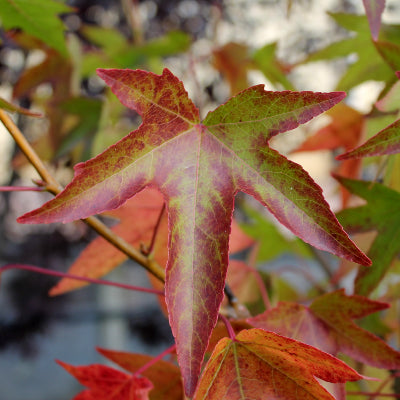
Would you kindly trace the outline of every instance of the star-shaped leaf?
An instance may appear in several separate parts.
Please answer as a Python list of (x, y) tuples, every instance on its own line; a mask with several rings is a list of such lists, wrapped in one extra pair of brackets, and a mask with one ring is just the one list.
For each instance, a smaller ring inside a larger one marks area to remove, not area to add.
[(300, 399), (305, 400), (333, 400), (332, 396), (321, 386), (315, 378), (335, 383), (363, 379), (360, 375), (341, 361), (332, 356), (306, 344), (260, 329), (241, 330), (234, 340), (227, 338), (222, 339), (217, 345), (206, 366), (193, 400), (230, 400), (253, 399), (284, 400)]
[(169, 256), (166, 274), (166, 299), (171, 327), (176, 340), (178, 357), (188, 397), (193, 394), (209, 337), (216, 322), (222, 298), (228, 260), (228, 245), (234, 197), (238, 191), (246, 192), (266, 206), (279, 221), (308, 243), (337, 255), (368, 266), (370, 261), (350, 240), (337, 221), (323, 197), (321, 190), (301, 167), (268, 147), (268, 141), (274, 135), (294, 128), (333, 106), (344, 97), (344, 93), (280, 92), (267, 92), (259, 85), (249, 88), (208, 114), (204, 121), (200, 122), (198, 110), (190, 100), (181, 82), (166, 68), (161, 76), (141, 70), (111, 70), (97, 70), (123, 104), (136, 110), (143, 118), (142, 126), (95, 158), (75, 166), (75, 178), (60, 195), (40, 208), (21, 217), (18, 222), (33, 223), (67, 222), (115, 208), (147, 186), (155, 186), (162, 192), (167, 204), (169, 223)]
[(318, 348), (335, 356), (340, 352), (349, 356), (360, 362), (379, 368), (396, 369), (400, 367), (400, 353), (391, 348), (381, 339), (356, 325), (353, 321), (389, 307), (387, 303), (374, 301), (359, 295), (347, 296), (342, 289), (319, 297), (313, 301), (309, 307), (297, 303), (281, 302), (274, 308), (247, 320), (252, 325), (258, 328), (266, 329), (301, 341)]
[(400, 242), (397, 240), (400, 234), (400, 193), (378, 183), (354, 180), (344, 178), (340, 177), (336, 177), (342, 185), (352, 193), (366, 200), (367, 204), (362, 206), (346, 209), (337, 214), (339, 221), (351, 232), (364, 232), (376, 230), (378, 233), (368, 252), (369, 256), (373, 262), (372, 267), (368, 268), (360, 267), (355, 283), (355, 293), (362, 295), (368, 295), (375, 288), (383, 278), (395, 257), (399, 254), (400, 248)]

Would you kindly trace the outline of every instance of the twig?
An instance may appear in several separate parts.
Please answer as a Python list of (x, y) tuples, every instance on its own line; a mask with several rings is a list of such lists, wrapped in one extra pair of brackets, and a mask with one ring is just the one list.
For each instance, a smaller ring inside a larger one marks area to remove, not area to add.
[(377, 393), (373, 393), (358, 391), (360, 392), (354, 391), (347, 391), (346, 394), (349, 395), (357, 395), (370, 396), (381, 397), (385, 397), (400, 398), (400, 394), (389, 394)]
[(83, 281), (90, 283), (105, 285), (124, 289), (144, 292), (164, 296), (164, 292), (154, 289), (141, 287), (125, 284), (104, 280), (85, 277), (80, 276), (72, 274), (51, 270), (30, 265), (22, 264), (8, 264), (0, 268), (0, 274), (6, 270), (17, 269), (30, 271), (36, 273), (65, 278)]
[(160, 224), (164, 213), (166, 208), (165, 203), (164, 203), (161, 209), (153, 231), (152, 237), (149, 245), (147, 248), (143, 247), (144, 248), (140, 251), (146, 256), (148, 256), (152, 253), (157, 235)]
[(157, 356), (153, 358), (147, 363), (138, 369), (133, 375), (133, 376), (137, 376), (142, 374), (142, 373), (167, 355), (175, 351), (176, 349), (176, 345), (174, 344), (161, 353)]
[(222, 320), (225, 325), (226, 329), (227, 329), (228, 333), (229, 336), (232, 341), (235, 341), (236, 337), (234, 330), (231, 324), (227, 318), (222, 314), (219, 314), (219, 318)]
[(0, 192), (6, 192), (25, 191), (37, 191), (41, 192), (46, 190), (46, 188), (42, 187), (34, 187), (16, 186), (0, 186)]
[[(147, 257), (137, 250), (122, 238), (116, 234), (98, 219), (92, 216), (82, 220), (92, 228), (100, 235), (130, 258), (138, 263), (163, 282), (165, 282), (165, 270), (152, 259)], [(55, 195), (61, 192), (62, 188), (52, 175), (51, 175), (42, 161), (31, 146), (22, 133), (12, 120), (7, 113), (0, 109), (0, 119), (15, 141), (21, 150), (36, 170), (45, 183), (45, 190)]]

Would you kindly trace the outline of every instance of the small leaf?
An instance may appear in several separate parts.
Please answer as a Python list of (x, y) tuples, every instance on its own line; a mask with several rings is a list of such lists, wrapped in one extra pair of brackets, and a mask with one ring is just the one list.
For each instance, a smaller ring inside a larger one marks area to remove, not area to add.
[(379, 283), (385, 275), (395, 257), (397, 256), (400, 250), (400, 242), (394, 239), (400, 236), (400, 214), (399, 210), (400, 198), (400, 193), (375, 182), (368, 182), (348, 179), (336, 176), (337, 180), (352, 193), (366, 200), (367, 204), (362, 206), (346, 209), (337, 214), (338, 218), (345, 227), (351, 232), (365, 232), (376, 229), (378, 233), (368, 252), (369, 257), (373, 260), (372, 268), (366, 268), (360, 267), (355, 283), (355, 291), (357, 294), (367, 296)]
[(354, 158), (358, 158), (394, 154), (400, 152), (400, 120), (397, 120), (371, 138), (366, 142), (360, 146), (346, 153), (337, 156), (337, 160), (345, 160)]
[(381, 24), (381, 17), (385, 7), (385, 0), (363, 0), (364, 5), (370, 26), (371, 34), (374, 40), (378, 39), (379, 32)]
[(305, 400), (333, 400), (332, 396), (319, 384), (316, 378), (335, 383), (363, 379), (358, 373), (336, 358), (313, 347), (279, 335), (259, 329), (242, 330), (234, 341), (228, 338), (223, 339), (218, 343), (205, 368), (194, 396), (194, 400), (230, 400), (253, 399), (284, 400), (300, 399)]
[(370, 261), (351, 241), (338, 223), (322, 195), (322, 191), (302, 168), (268, 147), (268, 140), (273, 136), (306, 122), (343, 99), (345, 93), (266, 92), (261, 84), (245, 90), (211, 113), (200, 123), (198, 110), (190, 100), (182, 84), (167, 68), (161, 76), (139, 70), (98, 70), (99, 74), (123, 103), (141, 114), (143, 122), (139, 128), (95, 158), (75, 166), (75, 178), (60, 195), (37, 210), (22, 216), (18, 222), (35, 223), (66, 222), (116, 208), (147, 186), (157, 186), (166, 200), (169, 220), (169, 256), (166, 274), (166, 299), (171, 327), (176, 340), (178, 357), (188, 397), (194, 392), (209, 337), (216, 323), (222, 298), (228, 261), (228, 247), (234, 197), (239, 190), (253, 196), (271, 211), (279, 221), (304, 240), (317, 247), (368, 266)]
[(20, 107), (9, 102), (2, 98), (0, 98), (0, 109), (3, 109), (9, 112), (18, 112), (18, 113), (34, 117), (42, 117), (42, 114), (34, 112), (31, 112), (30, 110)]
[(285, 89), (291, 90), (295, 90), (293, 84), (288, 80), (287, 75), (290, 71), (290, 67), (284, 64), (278, 60), (277, 55), (277, 43), (272, 43), (264, 46), (257, 50), (253, 55), (253, 61), (255, 65), (273, 85), (281, 85)]
[(67, 55), (67, 51), (64, 36), (64, 29), (62, 21), (57, 16), (58, 14), (71, 12), (71, 8), (59, 2), (52, 0), (0, 0), (0, 18), (5, 29), (20, 28), (26, 32), (40, 39), (50, 47), (58, 51), (63, 55)]
[(76, 367), (60, 361), (56, 361), (83, 385), (90, 388), (77, 395), (74, 399), (78, 400), (149, 400), (149, 391), (153, 388), (153, 384), (146, 378), (133, 376), (103, 365), (95, 364), (88, 366), (80, 366)]

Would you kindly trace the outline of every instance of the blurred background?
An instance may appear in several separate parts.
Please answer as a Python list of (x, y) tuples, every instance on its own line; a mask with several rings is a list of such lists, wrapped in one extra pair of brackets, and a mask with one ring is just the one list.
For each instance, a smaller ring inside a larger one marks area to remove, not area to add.
[[(267, 90), (301, 90), (330, 91), (346, 83), (339, 81), (349, 66), (357, 61), (356, 51), (339, 58), (311, 63), (303, 62), (312, 54), (334, 42), (354, 36), (354, 32), (339, 25), (328, 13), (365, 14), (361, 0), (216, 0), (212, 1), (176, 0), (72, 0), (63, 2), (73, 8), (60, 16), (65, 29), (65, 49), (49, 49), (19, 30), (3, 29), (7, 22), (0, 20), (0, 97), (45, 114), (46, 118), (37, 119), (21, 116), (14, 117), (41, 157), (50, 164), (57, 179), (65, 185), (72, 179), (72, 166), (97, 154), (140, 124), (140, 119), (135, 113), (124, 108), (104, 87), (94, 68), (140, 68), (160, 73), (165, 66), (182, 80), (190, 96), (201, 110), (202, 116), (239, 91), (251, 85), (263, 83)], [(64, 400), (72, 398), (81, 386), (61, 368), (48, 360), (60, 359), (73, 365), (105, 362), (95, 350), (96, 346), (112, 349), (156, 355), (173, 342), (169, 326), (155, 296), (93, 285), (58, 297), (48, 297), (48, 291), (58, 281), (53, 278), (20, 271), (9, 271), (1, 277), (0, 306), (0, 378), (1, 398), (7, 400)], [(0, 264), (25, 263), (65, 272), (95, 235), (82, 223), (63, 225), (17, 225), (15, 218), (40, 205), (51, 196), (34, 192), (0, 193)], [(9, 134), (0, 125), (0, 185), (31, 185), (36, 174), (15, 146)], [(289, 156), (304, 166), (322, 187), (333, 208), (338, 209), (342, 200), (330, 175), (334, 162), (330, 152), (296, 153)], [(349, 92), (347, 103), (361, 113), (368, 113), (382, 88), (383, 83), (367, 80)], [(302, 142), (310, 132), (329, 121), (323, 117), (290, 134), (277, 138), (273, 145), (287, 155)], [(143, 286), (150, 285), (145, 271), (129, 260), (108, 275), (107, 279)], [(387, 23), (400, 23), (400, 3), (387, 0), (383, 20)], [(320, 270), (310, 267), (309, 272), (316, 281), (323, 278)], [(310, 279), (302, 278), (299, 291), (310, 285)], [(59, 55), (65, 50), (69, 57)]]

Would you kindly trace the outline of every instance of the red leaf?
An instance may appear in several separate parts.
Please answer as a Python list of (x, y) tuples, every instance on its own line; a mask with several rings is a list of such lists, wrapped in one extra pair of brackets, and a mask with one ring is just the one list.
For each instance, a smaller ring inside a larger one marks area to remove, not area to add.
[(246, 320), (255, 327), (271, 330), (277, 333), (302, 341), (334, 355), (340, 352), (348, 355), (356, 360), (378, 368), (395, 369), (400, 368), (400, 353), (394, 350), (383, 341), (369, 332), (357, 326), (352, 320), (364, 317), (372, 313), (388, 308), (388, 304), (371, 300), (362, 296), (355, 295), (347, 297), (342, 289), (319, 297), (308, 307), (299, 304), (280, 302), (277, 307), (253, 318)]
[(222, 339), (217, 345), (206, 366), (194, 396), (194, 400), (230, 400), (253, 399), (286, 400), (298, 399), (307, 400), (333, 400), (332, 396), (319, 384), (316, 378), (335, 383), (358, 380), (362, 378), (358, 373), (336, 358), (313, 347), (279, 335), (259, 329), (242, 330), (234, 341), (228, 338)]
[(149, 400), (149, 391), (153, 388), (153, 384), (145, 377), (138, 377), (124, 373), (115, 369), (99, 364), (95, 364), (88, 366), (80, 366), (76, 367), (60, 361), (56, 361), (62, 366), (83, 385), (89, 388), (76, 396), (73, 400)]
[(166, 298), (172, 330), (176, 340), (178, 357), (188, 397), (194, 392), (207, 343), (218, 316), (218, 310), (221, 303), (228, 260), (228, 244), (234, 197), (238, 191), (246, 192), (261, 202), (287, 227), (304, 240), (317, 247), (362, 264), (369, 265), (370, 261), (350, 240), (337, 221), (323, 197), (322, 191), (302, 168), (268, 147), (268, 140), (274, 135), (294, 128), (306, 122), (343, 99), (345, 93), (279, 92), (266, 92), (261, 84), (245, 90), (211, 113), (200, 123), (198, 110), (190, 100), (181, 82), (166, 69), (161, 76), (139, 70), (98, 70), (99, 74), (124, 104), (142, 114), (143, 122), (139, 128), (95, 158), (75, 166), (75, 178), (62, 193), (39, 209), (21, 217), (18, 222), (35, 223), (66, 222), (115, 208), (150, 184), (158, 187), (167, 202), (170, 233), (166, 286)]

